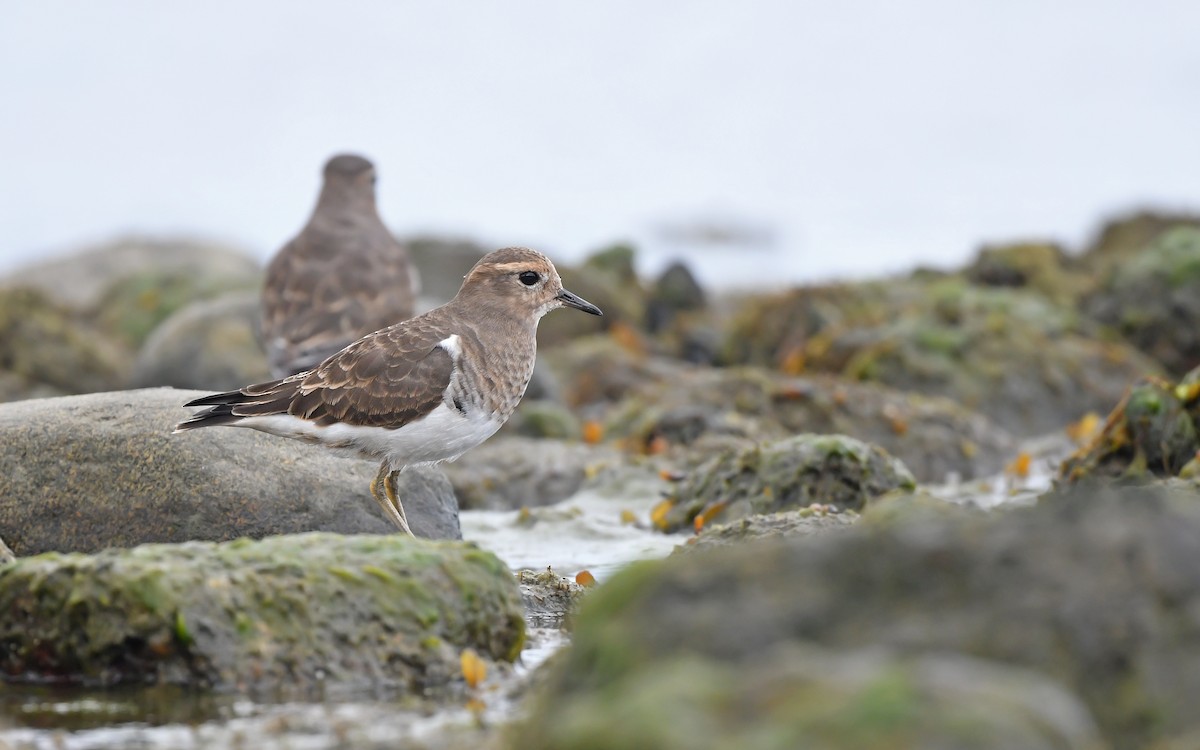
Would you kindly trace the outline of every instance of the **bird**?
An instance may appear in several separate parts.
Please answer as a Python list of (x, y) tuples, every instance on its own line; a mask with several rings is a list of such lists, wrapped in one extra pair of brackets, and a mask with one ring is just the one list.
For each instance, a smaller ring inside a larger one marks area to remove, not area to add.
[(380, 460), (380, 468), (370, 486), (372, 496), (398, 529), (412, 535), (394, 480), (406, 468), (452, 460), (492, 436), (516, 410), (535, 367), (537, 324), (545, 314), (564, 305), (599, 317), (601, 309), (564, 288), (558, 273), (549, 258), (529, 248), (509, 247), (486, 254), (467, 273), (458, 293), (446, 304), (363, 337), (330, 356), (310, 370), (279, 379), (189, 401), (185, 406), (201, 409), (175, 427), (175, 433), (211, 426), (237, 426), (318, 444)]
[(267, 267), (261, 294), (261, 333), (272, 377), (280, 378), (309, 369), (362, 336), (413, 316), (419, 289), (419, 277), (405, 249), (386, 228), (376, 207), (376, 169), (370, 160), (355, 154), (337, 154), (327, 161), (323, 170), (323, 182), (316, 204), (305, 227), (276, 253)]

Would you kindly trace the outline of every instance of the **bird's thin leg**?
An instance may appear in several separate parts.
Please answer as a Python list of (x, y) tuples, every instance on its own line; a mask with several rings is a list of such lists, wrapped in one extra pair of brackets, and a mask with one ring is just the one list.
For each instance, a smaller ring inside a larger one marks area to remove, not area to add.
[[(398, 498), (393, 505), (394, 490), (390, 486), (391, 469), (387, 462), (382, 462), (378, 473), (371, 483), (370, 490), (373, 497), (383, 510), (386, 517), (403, 531), (411, 536), (413, 535), (403, 514), (403, 510), (397, 511), (399, 504)], [(382, 487), (383, 493), (379, 492)]]
[(399, 472), (391, 471), (384, 476), (383, 482), (384, 490), (389, 501), (393, 504), (399, 518), (401, 528), (411, 536), (414, 536), (411, 531), (408, 524), (403, 506), (395, 487), (395, 479)]

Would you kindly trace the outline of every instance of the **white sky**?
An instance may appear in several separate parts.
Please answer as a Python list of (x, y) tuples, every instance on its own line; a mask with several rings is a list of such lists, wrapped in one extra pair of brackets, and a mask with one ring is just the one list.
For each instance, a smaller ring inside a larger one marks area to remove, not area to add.
[(1010, 0), (988, 4), (944, 1), (807, 3), (769, 0), (636, 2), (217, 2), (0, 0), (0, 269), (124, 232), (193, 233), (232, 240), (264, 258), (300, 227), (311, 207), (323, 159), (338, 150), (354, 149), (376, 160), (380, 173), (383, 218), (399, 233), (430, 230), (473, 236), (490, 245), (529, 244), (570, 259), (613, 239), (634, 238), (646, 249), (648, 267), (685, 248), (666, 244), (660, 226), (707, 219), (764, 228), (777, 238), (770, 252), (741, 256), (702, 254), (692, 257), (710, 281), (794, 280), (902, 269), (919, 262), (945, 264), (968, 258), (980, 241), (1035, 236), (1081, 242), (1104, 213), (1146, 204), (1200, 210), (1200, 3)]

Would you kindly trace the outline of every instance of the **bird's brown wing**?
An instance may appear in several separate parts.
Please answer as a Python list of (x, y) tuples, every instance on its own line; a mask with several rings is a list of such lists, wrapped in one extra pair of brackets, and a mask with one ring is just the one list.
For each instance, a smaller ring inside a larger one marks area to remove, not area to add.
[(430, 413), (441, 401), (454, 369), (453, 356), (438, 344), (449, 335), (435, 328), (429, 321), (420, 318), (406, 321), (363, 338), (323, 362), (310, 372), (196, 400), (187, 405), (212, 407), (179, 426), (184, 429), (212, 424), (227, 424), (246, 417), (288, 414), (325, 426), (336, 422), (362, 426), (398, 427)]
[(263, 288), (263, 339), (272, 371), (281, 376), (309, 369), (354, 340), (412, 316), (414, 300), (412, 279), (406, 252), (382, 227), (363, 228), (353, 233), (320, 231), (311, 226), (286, 245), (269, 264)]

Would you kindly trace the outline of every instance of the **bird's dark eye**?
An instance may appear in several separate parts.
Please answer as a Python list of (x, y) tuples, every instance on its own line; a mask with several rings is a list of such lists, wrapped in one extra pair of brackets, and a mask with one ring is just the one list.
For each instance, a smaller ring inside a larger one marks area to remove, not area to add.
[(518, 278), (521, 283), (527, 286), (532, 286), (540, 281), (540, 277), (538, 273), (531, 271), (526, 271), (518, 274)]

